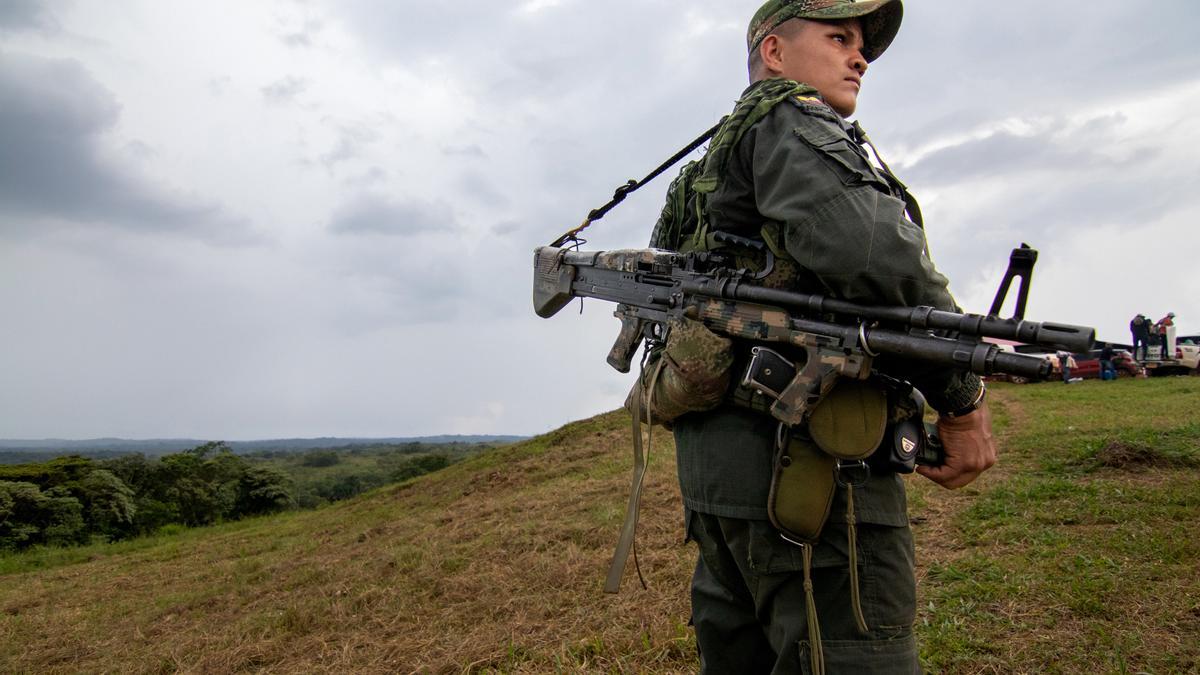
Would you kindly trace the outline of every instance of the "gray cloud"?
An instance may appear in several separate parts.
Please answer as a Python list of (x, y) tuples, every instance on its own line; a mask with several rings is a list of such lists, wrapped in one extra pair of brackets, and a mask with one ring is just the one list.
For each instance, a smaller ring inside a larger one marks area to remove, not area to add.
[(365, 147), (379, 140), (380, 134), (368, 124), (339, 124), (338, 129), (338, 138), (333, 148), (327, 153), (321, 156), (320, 160), (328, 169), (332, 170), (336, 164), (357, 158), (361, 156)]
[(460, 192), (463, 196), (471, 199), (475, 202), (491, 209), (506, 207), (511, 203), (509, 196), (504, 193), (502, 188), (497, 186), (493, 177), (473, 169), (464, 172), (458, 180)]
[[(271, 0), (221, 9), (185, 2), (166, 13), (152, 0), (129, 1), (118, 14), (46, 0), (64, 27), (47, 35), (49, 12), (16, 16), (12, 1), (0, 8), (0, 32), (24, 25), (11, 46), (47, 56), (71, 55), (105, 74), (102, 87), (81, 67), (26, 66), (20, 86), (10, 83), (19, 69), (0, 55), (0, 147), (22, 151), (41, 180), (14, 174), (11, 156), (0, 161), (0, 293), (13, 325), (29, 327), (0, 359), (8, 388), (0, 387), (0, 407), (18, 412), (0, 420), (9, 434), (170, 434), (173, 428), (227, 436), (449, 432), (489, 401), (509, 408), (482, 422), (491, 431), (535, 431), (619, 405), (629, 384), (602, 361), (617, 328), (609, 305), (593, 301), (543, 322), (529, 310), (530, 250), (572, 227), (627, 178), (639, 178), (726, 113), (745, 85), (744, 24), (761, 0), (666, 2), (381, 3), (376, 0)], [(1198, 6), (1178, 0), (1141, 7), (1126, 0), (1094, 0), (1085, 8), (1021, 0), (984, 4), (956, 0), (908, 2), (906, 24), (892, 49), (867, 75), (860, 118), (925, 204), (934, 256), (977, 311), (1010, 247), (1025, 239), (1043, 252), (1035, 284), (1036, 319), (1106, 322), (1123, 331), (1123, 307), (1200, 316), (1186, 274), (1200, 169), (1186, 151), (1196, 138), (1183, 100), (1200, 68), (1190, 34)], [(153, 187), (151, 176), (167, 185), (201, 184), (224, 202), (261, 215), (280, 246), (227, 251), (145, 234), (211, 229), (226, 216), (220, 206)], [(590, 250), (644, 245), (672, 171), (629, 199), (585, 233)], [(196, 70), (211, 55), (165, 49), (154, 34), (208, 40), (211, 26), (237, 20), (212, 68)], [(512, 397), (512, 383), (546, 362), (579, 387)], [(43, 228), (57, 220), (74, 228), (26, 247), (6, 236), (17, 222)], [(1007, 130), (920, 158), (910, 151), (1001, 128)], [(1148, 95), (1178, 120), (1147, 120), (1134, 103)], [(423, 394), (398, 407), (395, 396), (417, 381)], [(1171, 242), (1152, 257), (1135, 252), (1150, 239)], [(1122, 278), (1102, 295), (1092, 291), (1114, 268)], [(449, 351), (473, 355), (460, 363), (436, 357)], [(125, 231), (80, 226), (91, 222), (119, 223)], [(1130, 122), (1095, 111), (1126, 110)], [(85, 326), (86, 354), (73, 348)], [(470, 379), (469, 393), (445, 383)]]
[[(871, 120), (871, 127), (882, 138), (916, 144), (931, 135), (968, 129), (987, 118), (1046, 114), (1076, 107), (1079, 101), (1109, 97), (1130, 99), (1200, 76), (1200, 50), (1195, 49), (1194, 28), (1200, 21), (1200, 4), (1191, 2), (1130, 3), (1125, 0), (1093, 0), (1084, 8), (1068, 3), (1047, 3), (1036, 0), (1008, 0), (1001, 8), (992, 3), (932, 3), (906, 3), (905, 25), (888, 53), (868, 71), (863, 98), (891, 101), (910, 99), (913, 104), (900, 110), (893, 109)], [(910, 89), (915, 78), (928, 82), (918, 91)]]
[(229, 76), (213, 77), (208, 81), (207, 86), (208, 91), (214, 96), (220, 96), (224, 95), (231, 85), (233, 79)]
[(360, 174), (348, 177), (342, 183), (348, 187), (363, 188), (378, 184), (386, 180), (388, 176), (388, 172), (384, 169), (378, 166), (371, 166), (368, 170)]
[(309, 84), (306, 79), (288, 76), (259, 89), (265, 98), (270, 104), (285, 104), (293, 101), (308, 88)]
[(980, 139), (966, 142), (936, 151), (904, 170), (905, 179), (932, 185), (940, 185), (987, 177), (1029, 171), (1050, 171), (1090, 169), (1126, 171), (1153, 159), (1158, 153), (1152, 150), (1137, 155), (1135, 159), (1113, 158), (1100, 152), (1106, 145), (1096, 142), (1120, 122), (1118, 117), (1092, 119), (1077, 133), (1066, 135), (1055, 129), (1032, 135), (1018, 135), (1007, 132), (997, 132)]
[(298, 28), (284, 28), (280, 37), (281, 41), (289, 47), (296, 48), (312, 48), (316, 43), (316, 36), (320, 33), (323, 28), (323, 22), (311, 19), (306, 21)]
[(486, 154), (480, 146), (476, 144), (459, 145), (442, 147), (442, 151), (445, 156), (458, 157), (487, 158)]
[[(10, 54), (0, 54), (0, 118), (0, 179), (0, 215), (6, 232), (32, 232), (48, 224), (105, 225), (151, 232), (188, 234), (220, 242), (244, 241), (248, 238), (247, 223), (224, 212), (220, 205), (190, 196), (172, 196), (123, 168), (104, 159), (100, 147), (101, 138), (117, 123), (122, 109), (111, 92), (104, 88), (76, 61)], [(152, 149), (134, 142), (142, 157), (148, 156)]]
[(330, 232), (355, 235), (368, 234), (407, 236), (432, 232), (451, 232), (459, 229), (453, 213), (449, 206), (440, 202), (429, 203), (416, 200), (396, 201), (377, 194), (368, 193), (359, 195), (335, 210), (329, 225)]
[(521, 224), (516, 221), (503, 221), (492, 226), (490, 231), (494, 235), (500, 237), (508, 236), (521, 230)]
[(14, 32), (30, 30), (46, 32), (56, 32), (60, 27), (57, 20), (43, 2), (36, 0), (4, 0), (0, 5), (0, 32)]
[(1161, 169), (1163, 148), (1123, 144), (1116, 152), (1110, 139), (1119, 137), (1126, 119), (1118, 114), (1109, 114), (1082, 121), (1069, 130), (1063, 121), (1036, 134), (1018, 136), (1004, 131), (935, 152), (903, 171), (906, 180), (960, 194), (970, 194), (972, 184), (980, 181), (1006, 185), (1009, 199), (1000, 209), (988, 204), (973, 216), (973, 229), (1009, 229), (1040, 234), (1049, 230), (1087, 228), (1098, 222), (1146, 222), (1170, 213), (1178, 205), (1188, 206), (1190, 200), (1183, 198), (1200, 180), (1195, 167), (1178, 167), (1180, 174), (1164, 181)]
[(459, 2), (445, 3), (410, 3), (402, 4), (380, 3), (369, 0), (351, 0), (339, 3), (339, 14), (355, 29), (370, 37), (375, 47), (402, 59), (425, 55), (450, 47), (449, 43), (471, 40), (487, 34), (501, 21), (509, 6), (500, 4)]

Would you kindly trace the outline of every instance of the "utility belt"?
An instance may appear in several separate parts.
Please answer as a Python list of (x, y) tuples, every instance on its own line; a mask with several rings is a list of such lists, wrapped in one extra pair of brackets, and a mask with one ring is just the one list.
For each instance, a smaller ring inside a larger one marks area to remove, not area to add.
[[(815, 442), (822, 450), (838, 459), (867, 462), (872, 471), (879, 473), (913, 473), (917, 464), (940, 464), (940, 448), (932, 442), (923, 422), (926, 403), (924, 397), (908, 382), (875, 372), (866, 380), (840, 380), (833, 390), (822, 399), (811, 413), (808, 423), (789, 428), (789, 432), (793, 437)], [(732, 367), (735, 374), (725, 400), (733, 406), (770, 416), (772, 406), (783, 389), (796, 376), (797, 364), (780, 350), (761, 346), (738, 350)]]
[[(837, 486), (852, 491), (865, 485), (871, 474), (912, 473), (917, 463), (938, 464), (940, 449), (932, 442), (923, 420), (926, 401), (910, 383), (875, 372), (864, 380), (840, 378), (812, 409), (805, 424), (790, 426), (779, 423), (768, 508), (770, 519), (785, 537), (798, 543), (813, 543), (820, 537)], [(777, 349), (754, 345), (734, 357), (735, 377), (725, 400), (734, 406), (768, 415), (777, 397), (796, 375), (797, 363)]]

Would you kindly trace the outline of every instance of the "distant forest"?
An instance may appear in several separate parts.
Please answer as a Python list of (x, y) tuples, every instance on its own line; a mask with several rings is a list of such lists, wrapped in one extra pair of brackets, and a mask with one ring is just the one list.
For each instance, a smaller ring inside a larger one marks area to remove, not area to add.
[[(375, 443), (305, 450), (265, 449), (238, 454), (225, 442), (208, 442), (183, 451), (152, 457), (139, 453), (92, 457), (73, 454), (44, 461), (0, 465), (0, 551), (19, 550), (39, 545), (66, 546), (132, 538), (174, 527), (193, 527), (298, 508), (312, 508), (354, 496), (371, 489), (435, 471), (498, 443), (424, 443), (412, 441), (401, 444)], [(34, 453), (43, 460), (47, 453)]]
[[(114, 458), (127, 454), (140, 453), (150, 457), (185, 451), (202, 445), (210, 441), (195, 439), (138, 439), (100, 438), (83, 440), (41, 439), (34, 440), (0, 439), (0, 464), (13, 464), (45, 461), (52, 457), (74, 455), (96, 459)], [(228, 441), (223, 444), (236, 454), (247, 454), (265, 451), (299, 452), (316, 449), (398, 446), (416, 443), (427, 445), (466, 444), (506, 444), (520, 441), (527, 437), (508, 435), (438, 435), (419, 437), (364, 438), (342, 438), (334, 437)]]

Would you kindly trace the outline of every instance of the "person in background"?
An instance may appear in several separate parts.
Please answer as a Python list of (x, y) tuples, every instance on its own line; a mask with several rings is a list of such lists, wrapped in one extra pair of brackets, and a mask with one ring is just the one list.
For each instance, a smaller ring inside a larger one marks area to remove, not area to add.
[(1103, 343), (1100, 357), (1101, 377), (1102, 380), (1115, 380), (1117, 376), (1116, 368), (1113, 361), (1114, 351), (1111, 343)]
[[(1145, 314), (1139, 313), (1130, 321), (1130, 329), (1133, 341), (1133, 355), (1136, 360), (1145, 360), (1147, 343), (1149, 333), (1148, 328), (1148, 322)], [(1139, 356), (1139, 344), (1142, 348)]]
[(1168, 312), (1168, 314), (1160, 319), (1155, 325), (1161, 346), (1161, 358), (1165, 360), (1173, 357), (1173, 354), (1168, 352), (1169, 330), (1174, 324), (1173, 319), (1175, 316), (1174, 312)]
[(1063, 384), (1069, 384), (1071, 381), (1071, 370), (1077, 365), (1072, 354), (1061, 350), (1058, 355)]

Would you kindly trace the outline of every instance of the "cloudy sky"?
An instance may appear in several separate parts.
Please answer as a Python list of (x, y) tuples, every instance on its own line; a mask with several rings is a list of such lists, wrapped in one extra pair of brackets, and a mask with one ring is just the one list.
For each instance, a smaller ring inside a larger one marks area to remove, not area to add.
[[(757, 0), (544, 0), (416, 2), (405, 0), (0, 0), (0, 438), (380, 436), (450, 433), (536, 433), (618, 406), (630, 381), (603, 362), (617, 327), (609, 306), (594, 302), (543, 321), (530, 311), (531, 251), (577, 223), (627, 178), (639, 178), (726, 113), (745, 85), (744, 29)], [(1200, 50), (1194, 38), (1200, 7), (1194, 0), (1074, 2), (909, 0), (900, 37), (867, 75), (857, 117), (922, 202), (934, 257), (965, 309), (986, 311), (1010, 249), (1025, 240), (1041, 251), (1028, 317), (1096, 325), (1102, 339), (1126, 340), (1131, 315), (1177, 312), (1181, 331), (1200, 334), (1200, 124)], [(661, 178), (588, 231), (591, 250), (644, 245), (667, 182)]]

